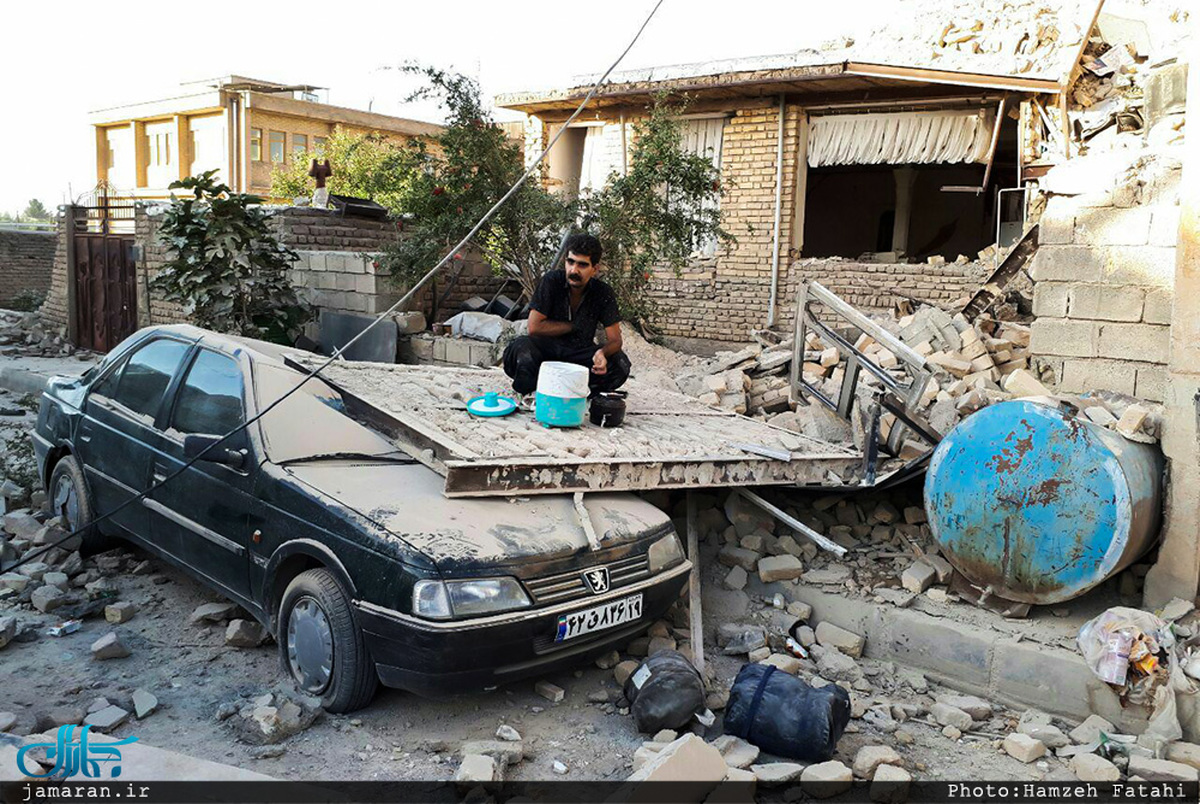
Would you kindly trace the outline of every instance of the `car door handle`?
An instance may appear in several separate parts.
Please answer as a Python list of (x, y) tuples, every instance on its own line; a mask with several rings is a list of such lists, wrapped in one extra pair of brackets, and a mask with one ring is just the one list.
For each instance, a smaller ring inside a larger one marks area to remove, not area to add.
[(80, 441), (87, 443), (91, 441), (92, 435), (92, 430), (91, 426), (85, 423), (80, 425), (79, 436)]

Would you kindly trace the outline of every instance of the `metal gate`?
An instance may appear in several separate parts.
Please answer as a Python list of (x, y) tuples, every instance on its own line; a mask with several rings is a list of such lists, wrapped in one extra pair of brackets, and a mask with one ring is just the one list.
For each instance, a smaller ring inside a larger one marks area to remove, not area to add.
[(75, 205), (72, 216), (73, 327), (76, 346), (106, 353), (137, 329), (136, 271), (133, 256), (134, 232), (134, 199), (111, 197), (103, 186), (94, 193), (91, 205)]

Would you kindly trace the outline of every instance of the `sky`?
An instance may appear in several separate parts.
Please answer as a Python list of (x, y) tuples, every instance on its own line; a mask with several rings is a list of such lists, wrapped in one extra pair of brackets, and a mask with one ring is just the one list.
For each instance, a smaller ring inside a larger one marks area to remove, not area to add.
[[(410, 60), (453, 69), (479, 78), (485, 97), (505, 92), (566, 86), (574, 76), (602, 72), (626, 45), (654, 4), (653, 0), (613, 0), (588, 6), (563, 0), (399, 2), (330, 2), (254, 3), (213, 0), (199, 4), (115, 0), (99, 4), (75, 1), (19, 3), (5, 9), (6, 42), (0, 50), (0, 74), (6, 75), (4, 124), (0, 126), (0, 152), (5, 160), (0, 185), (0, 212), (20, 212), (34, 196), (52, 209), (95, 186), (94, 140), (87, 112), (127, 102), (164, 97), (180, 83), (233, 73), (267, 80), (327, 87), (329, 103), (438, 122), (437, 107), (403, 103), (414, 84), (391, 68)], [(790, 52), (828, 40), (861, 21), (885, 12), (889, 0), (844, 0), (834, 5), (805, 0), (666, 0), (618, 69)], [(497, 119), (517, 119), (502, 109)]]

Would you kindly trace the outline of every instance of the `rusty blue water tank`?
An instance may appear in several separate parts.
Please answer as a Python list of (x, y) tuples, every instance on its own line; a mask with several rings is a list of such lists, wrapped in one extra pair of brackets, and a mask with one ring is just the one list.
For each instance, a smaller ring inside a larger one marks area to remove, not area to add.
[(1159, 534), (1163, 461), (1159, 446), (1131, 442), (1117, 433), (1047, 405), (1025, 399), (991, 405), (960, 422), (937, 446), (928, 469), (924, 494), (929, 524), (947, 560), (969, 580), (1003, 598), (1034, 604), (1051, 604), (1075, 598), (1131, 564), (1148, 549)]

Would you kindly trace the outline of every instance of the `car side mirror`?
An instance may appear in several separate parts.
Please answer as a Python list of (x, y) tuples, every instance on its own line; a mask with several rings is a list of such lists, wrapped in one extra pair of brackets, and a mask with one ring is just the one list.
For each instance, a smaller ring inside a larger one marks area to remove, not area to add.
[(189, 460), (199, 457), (201, 460), (224, 465), (239, 469), (243, 467), (246, 455), (245, 450), (230, 449), (222, 446), (213, 446), (222, 441), (221, 436), (211, 435), (186, 435), (183, 444), (184, 457)]

